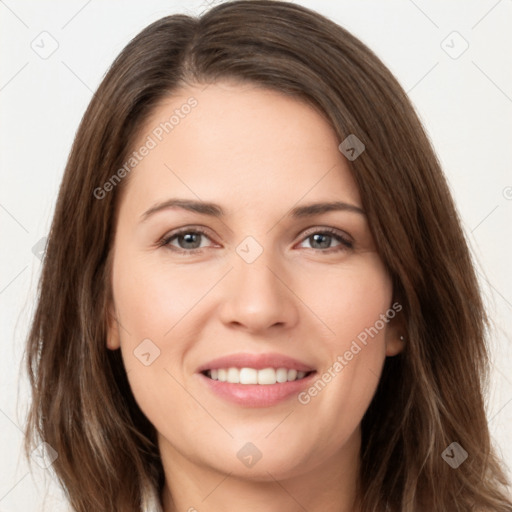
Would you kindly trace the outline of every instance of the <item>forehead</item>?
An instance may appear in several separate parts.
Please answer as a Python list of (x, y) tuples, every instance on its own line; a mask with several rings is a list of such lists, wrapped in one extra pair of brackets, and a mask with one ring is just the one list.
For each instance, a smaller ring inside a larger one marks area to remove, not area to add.
[(359, 192), (344, 158), (338, 149), (339, 142), (335, 132), (327, 121), (315, 108), (296, 98), (250, 84), (217, 83), (206, 86), (185, 87), (168, 97), (157, 106), (142, 128), (133, 149), (137, 151), (145, 145), (149, 147), (130, 175), (126, 196), (140, 203), (162, 199), (170, 194), (216, 201), (224, 200), (232, 203), (235, 209), (285, 206), (290, 208), (303, 197), (307, 200), (323, 199), (344, 200), (360, 205)]

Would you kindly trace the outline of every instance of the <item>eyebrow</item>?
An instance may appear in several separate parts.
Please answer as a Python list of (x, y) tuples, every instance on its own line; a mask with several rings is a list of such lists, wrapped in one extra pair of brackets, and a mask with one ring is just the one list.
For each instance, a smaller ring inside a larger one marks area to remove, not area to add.
[[(179, 208), (205, 215), (220, 218), (225, 216), (225, 212), (221, 206), (215, 203), (185, 199), (173, 198), (156, 204), (141, 215), (141, 222), (143, 222), (156, 213), (166, 209)], [(363, 209), (355, 205), (339, 201), (327, 202), (314, 203), (296, 207), (292, 209), (287, 215), (294, 218), (302, 218), (321, 214), (333, 211), (343, 211), (361, 214), (359, 215), (367, 216)]]

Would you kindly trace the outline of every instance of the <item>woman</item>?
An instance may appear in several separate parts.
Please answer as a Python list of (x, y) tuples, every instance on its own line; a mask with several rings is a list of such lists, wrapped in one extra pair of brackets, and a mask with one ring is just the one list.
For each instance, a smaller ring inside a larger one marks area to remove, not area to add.
[(44, 263), (39, 302), (26, 350), (33, 395), (26, 436), (27, 453), (44, 440), (58, 456), (52, 463), (75, 511), (199, 510), (466, 511), (512, 511), (506, 479), (491, 447), (481, 390), (487, 372), (486, 318), (467, 245), (441, 168), (409, 101), (392, 75), (371, 51), (342, 28), (314, 12), (290, 3), (255, 0), (221, 4), (197, 19), (182, 15), (164, 17), (141, 32), (116, 59), (90, 104), (75, 139), (62, 183)]

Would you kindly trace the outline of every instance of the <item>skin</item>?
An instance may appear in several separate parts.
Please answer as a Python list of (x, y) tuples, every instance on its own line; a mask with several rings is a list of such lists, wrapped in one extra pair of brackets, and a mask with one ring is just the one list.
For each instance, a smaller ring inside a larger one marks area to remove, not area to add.
[[(162, 497), (165, 511), (298, 511), (357, 511), (356, 481), (359, 466), (360, 422), (374, 395), (385, 359), (401, 351), (402, 320), (400, 314), (386, 324), (314, 399), (304, 406), (294, 397), (269, 408), (253, 408), (235, 405), (211, 393), (195, 370), (214, 358), (238, 352), (278, 352), (306, 362), (321, 375), (350, 348), (352, 341), (390, 308), (393, 302), (391, 280), (375, 248), (366, 216), (348, 211), (333, 211), (304, 218), (288, 217), (290, 208), (315, 202), (342, 201), (361, 208), (361, 198), (344, 156), (337, 150), (340, 141), (323, 116), (302, 101), (252, 85), (223, 82), (205, 86), (188, 86), (161, 103), (144, 126), (135, 148), (143, 144), (149, 134), (192, 95), (199, 104), (140, 162), (127, 179), (119, 206), (112, 267), (113, 304), (108, 349), (121, 349), (131, 388), (141, 409), (156, 428), (167, 482)], [(222, 219), (178, 208), (164, 209), (141, 221), (145, 211), (173, 197), (218, 203), (226, 212)], [(168, 247), (158, 243), (178, 228), (204, 226), (208, 236), (196, 236), (199, 253), (177, 253), (171, 249), (190, 251), (183, 239), (173, 238)], [(249, 235), (264, 249), (252, 264), (241, 258), (235, 248)], [(143, 339), (150, 339), (160, 350), (159, 356), (147, 367), (133, 353)], [(251, 468), (241, 463), (236, 453), (249, 441), (258, 447), (263, 457)], [(353, 243), (351, 249), (334, 237), (316, 243), (310, 236), (329, 226)]]

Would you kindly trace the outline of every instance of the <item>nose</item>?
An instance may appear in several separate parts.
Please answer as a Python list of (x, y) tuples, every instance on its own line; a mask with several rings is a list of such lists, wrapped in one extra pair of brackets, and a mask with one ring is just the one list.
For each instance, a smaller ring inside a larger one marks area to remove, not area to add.
[(299, 300), (293, 289), (293, 285), (280, 264), (271, 256), (270, 251), (264, 251), (255, 262), (248, 263), (237, 256), (233, 269), (229, 274), (226, 284), (225, 295), (221, 308), (221, 319), (225, 325), (234, 326), (254, 334), (267, 332), (270, 328), (276, 329), (279, 327), (285, 330), (297, 324), (299, 317)]

